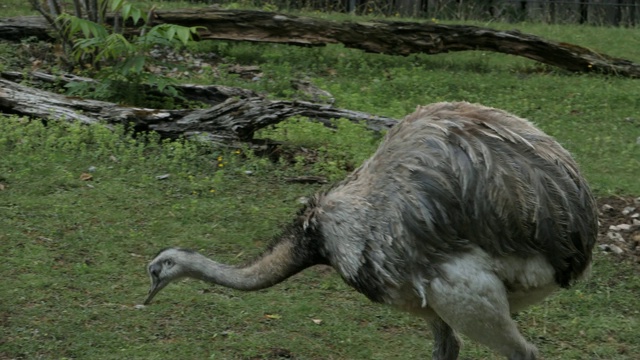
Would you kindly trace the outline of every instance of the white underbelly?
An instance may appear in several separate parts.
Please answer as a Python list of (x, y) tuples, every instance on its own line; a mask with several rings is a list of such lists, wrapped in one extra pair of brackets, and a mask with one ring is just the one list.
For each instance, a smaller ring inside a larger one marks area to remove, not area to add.
[[(511, 312), (516, 312), (541, 301), (559, 287), (555, 281), (555, 272), (550, 263), (541, 255), (537, 255), (527, 258), (522, 258), (510, 256), (496, 257), (491, 256), (480, 248), (476, 248), (464, 254), (459, 254), (450, 260), (437, 266), (442, 275), (437, 279), (429, 279), (418, 274), (413, 274), (413, 280), (398, 288), (388, 301), (399, 308), (412, 312), (429, 313), (429, 300), (427, 296), (428, 288), (434, 281), (480, 283), (490, 284), (486, 291), (504, 291)], [(484, 296), (480, 292), (477, 296)]]

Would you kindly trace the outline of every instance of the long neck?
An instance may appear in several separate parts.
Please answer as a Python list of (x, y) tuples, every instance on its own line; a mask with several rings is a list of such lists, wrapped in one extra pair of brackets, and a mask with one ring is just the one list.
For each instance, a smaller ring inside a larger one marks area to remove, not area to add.
[(270, 287), (281, 282), (304, 269), (315, 264), (309, 256), (304, 256), (304, 252), (297, 249), (295, 241), (284, 241), (277, 244), (246, 266), (233, 266), (219, 263), (196, 253), (190, 263), (191, 272), (189, 276), (208, 282), (239, 290), (251, 291)]

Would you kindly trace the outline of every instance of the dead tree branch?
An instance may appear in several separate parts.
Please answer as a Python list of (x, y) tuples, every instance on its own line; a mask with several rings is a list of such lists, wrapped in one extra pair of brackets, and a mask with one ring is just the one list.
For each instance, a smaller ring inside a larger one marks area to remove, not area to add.
[(222, 87), (218, 94), (221, 101), (210, 108), (191, 110), (171, 110), (128, 107), (102, 101), (81, 99), (58, 94), (22, 85), (12, 81), (0, 78), (0, 113), (4, 113), (60, 121), (75, 121), (87, 124), (99, 123), (132, 125), (136, 131), (156, 131), (164, 138), (177, 138), (182, 137), (193, 138), (214, 143), (218, 145), (237, 147), (244, 143), (254, 142), (254, 133), (258, 130), (296, 115), (303, 116), (330, 126), (333, 119), (345, 118), (354, 122), (365, 122), (370, 130), (381, 131), (388, 129), (398, 122), (395, 119), (349, 110), (335, 108), (329, 105), (298, 101), (274, 101), (259, 97), (224, 97), (223, 92), (228, 92), (229, 88)]
[[(581, 46), (548, 40), (514, 30), (504, 31), (474, 26), (392, 21), (341, 22), (262, 11), (205, 9), (155, 10), (154, 24), (164, 23), (202, 27), (199, 33), (199, 39), (212, 39), (280, 43), (302, 46), (323, 46), (329, 44), (342, 44), (346, 47), (373, 53), (404, 56), (415, 53), (436, 54), (460, 51), (490, 51), (523, 57), (573, 72), (590, 72), (640, 78), (640, 64), (624, 59), (612, 57)], [(0, 21), (0, 38), (15, 39), (17, 34), (23, 33), (47, 37), (41, 30), (37, 32), (20, 22), (5, 19)], [(30, 19), (28, 23), (33, 24), (38, 20)], [(47, 23), (38, 25), (40, 30)]]
[(369, 22), (341, 22), (269, 12), (241, 10), (198, 10), (186, 9), (182, 10), (157, 11), (155, 21), (188, 26), (200, 26), (204, 28), (199, 34), (201, 39), (216, 39), (281, 43), (306, 46), (320, 46), (340, 43), (349, 48), (359, 49), (367, 52), (405, 56), (416, 53), (433, 54), (474, 50), (489, 51), (520, 56), (573, 72), (591, 72), (617, 75), (635, 78), (640, 78), (640, 65), (631, 61), (613, 57), (576, 45), (548, 40), (516, 31), (503, 31), (473, 26), (459, 25), (446, 25), (430, 23), (373, 21)]

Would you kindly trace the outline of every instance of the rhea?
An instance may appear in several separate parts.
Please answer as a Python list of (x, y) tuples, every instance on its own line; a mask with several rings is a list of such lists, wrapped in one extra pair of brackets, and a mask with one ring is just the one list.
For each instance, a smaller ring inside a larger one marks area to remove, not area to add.
[(526, 120), (501, 110), (463, 102), (434, 104), (419, 108), (389, 131), (374, 154), (343, 181), (316, 195), (300, 210), (293, 220), (261, 255), (244, 265), (226, 265), (189, 250), (178, 248), (163, 249), (147, 266), (152, 285), (144, 304), (149, 304), (159, 291), (172, 281), (188, 277), (236, 289), (251, 291), (270, 287), (313, 265), (324, 264), (332, 266), (345, 282), (373, 301), (387, 304), (425, 318), (429, 323), (434, 336), (433, 360), (457, 360), (460, 347), (459, 333), (487, 346), (508, 359), (531, 360), (536, 358), (537, 349), (521, 335), (511, 314), (543, 299), (558, 288), (567, 288), (584, 275), (590, 267), (597, 230), (597, 212), (593, 196), (571, 155), (556, 141)]

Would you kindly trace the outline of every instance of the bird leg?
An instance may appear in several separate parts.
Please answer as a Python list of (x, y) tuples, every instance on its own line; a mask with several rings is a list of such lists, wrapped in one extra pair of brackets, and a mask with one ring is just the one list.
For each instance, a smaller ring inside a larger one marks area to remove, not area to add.
[(536, 360), (536, 347), (527, 342), (518, 330), (515, 321), (511, 318), (506, 289), (502, 282), (491, 269), (487, 269), (486, 263), (478, 260), (479, 256), (472, 253), (459, 257), (441, 265), (442, 276), (432, 280), (426, 290), (429, 305), (446, 324), (461, 334), (465, 335), (471, 339), (487, 346), (510, 360)]
[(434, 338), (434, 345), (432, 355), (432, 360), (457, 360), (460, 347), (460, 341), (454, 330), (439, 317), (437, 317), (429, 321)]

